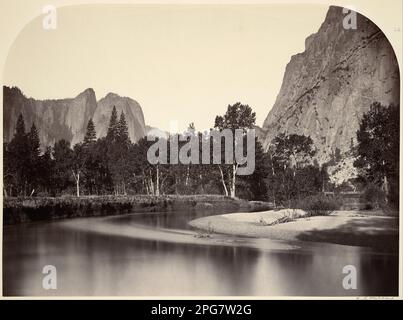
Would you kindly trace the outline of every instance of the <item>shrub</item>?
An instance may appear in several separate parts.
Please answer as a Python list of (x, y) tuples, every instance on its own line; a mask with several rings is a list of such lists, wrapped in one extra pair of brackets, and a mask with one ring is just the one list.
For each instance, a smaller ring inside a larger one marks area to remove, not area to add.
[(379, 209), (385, 202), (386, 197), (384, 192), (380, 187), (376, 185), (371, 183), (365, 189), (361, 197), (366, 203), (366, 209)]
[(301, 209), (307, 212), (308, 216), (328, 215), (334, 211), (339, 209), (341, 206), (341, 201), (338, 197), (334, 196), (327, 196), (323, 194), (316, 194), (318, 195), (309, 196), (303, 199), (298, 200), (291, 206), (296, 209)]

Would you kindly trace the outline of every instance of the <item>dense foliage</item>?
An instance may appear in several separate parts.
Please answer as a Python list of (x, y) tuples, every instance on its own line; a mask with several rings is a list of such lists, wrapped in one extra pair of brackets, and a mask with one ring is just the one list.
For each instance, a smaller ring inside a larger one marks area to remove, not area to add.
[[(89, 120), (83, 141), (73, 146), (66, 140), (56, 141), (54, 145), (41, 152), (38, 131), (33, 123), (30, 132), (26, 133), (23, 115), (18, 116), (14, 138), (4, 146), (4, 166), (5, 194), (9, 196), (23, 196), (98, 195), (113, 194), (117, 195), (134, 194), (160, 195), (167, 194), (220, 194), (260, 200), (267, 199), (265, 179), (269, 171), (267, 157), (260, 143), (255, 138), (256, 150), (256, 166), (253, 174), (246, 176), (234, 176), (234, 166), (225, 164), (223, 157), (221, 164), (203, 164), (199, 161), (192, 161), (191, 156), (189, 163), (185, 164), (170, 158), (164, 163), (151, 164), (148, 160), (147, 153), (154, 141), (148, 141), (147, 136), (134, 143), (130, 141), (126, 120), (123, 111), (119, 116), (115, 107), (113, 107), (106, 137), (97, 138), (96, 128), (92, 119)], [(242, 128), (246, 131), (255, 125), (255, 115), (249, 106), (238, 103), (228, 107), (227, 113), (222, 117), (217, 117), (214, 130)], [(191, 135), (199, 140), (199, 147), (202, 148), (202, 140), (214, 139), (205, 133), (196, 132), (192, 123), (186, 132), (181, 135), (178, 144), (179, 150), (190, 141)], [(167, 153), (170, 154), (170, 137), (166, 137)], [(200, 148), (200, 158), (203, 153)]]
[[(391, 105), (387, 107), (383, 106), (379, 103), (373, 103), (368, 111), (363, 117), (357, 135), (358, 146), (357, 151), (357, 158), (353, 165), (359, 170), (360, 177), (366, 184), (371, 186), (371, 194), (376, 186), (380, 189), (377, 194), (381, 191), (385, 194), (384, 200), (397, 208), (399, 201), (399, 147), (400, 125), (400, 107)], [(377, 203), (379, 200), (379, 196), (377, 196)]]
[[(167, 160), (152, 164), (147, 157), (150, 147), (156, 142), (145, 137), (133, 144), (130, 140), (124, 112), (119, 115), (114, 106), (111, 114), (106, 137), (97, 138), (95, 123), (90, 118), (83, 141), (73, 146), (66, 140), (56, 141), (52, 147), (41, 148), (38, 131), (34, 123), (26, 133), (24, 118), (20, 115), (17, 122), (13, 139), (3, 145), (4, 161), (4, 190), (6, 196), (109, 195), (143, 194), (150, 195), (188, 195), (215, 194), (254, 200), (272, 201), (277, 206), (292, 206), (297, 203), (305, 206), (309, 204), (328, 207), (329, 198), (312, 198), (320, 193), (333, 190), (329, 180), (326, 164), (321, 166), (315, 161), (316, 149), (310, 137), (294, 134), (278, 134), (265, 152), (260, 142), (255, 137), (255, 169), (251, 175), (236, 175), (237, 171), (242, 165), (236, 162), (226, 163), (223, 155), (220, 163), (214, 163), (211, 151), (209, 155), (211, 164), (202, 164), (203, 142), (212, 142), (212, 131), (220, 133), (225, 129), (242, 129), (245, 134), (242, 143), (247, 148), (246, 132), (254, 128), (256, 117), (250, 106), (237, 103), (228, 106), (226, 114), (216, 117), (213, 129), (208, 133), (197, 132), (192, 123), (177, 141), (179, 152), (183, 152), (188, 161), (184, 163), (171, 156), (172, 135), (158, 138), (166, 143)], [(358, 141), (356, 166), (359, 170), (363, 185), (371, 186), (365, 196), (370, 198), (376, 188), (383, 189), (376, 196), (378, 204), (383, 196), (394, 204), (398, 203), (399, 108), (394, 106), (384, 107), (379, 104), (373, 104), (369, 112), (364, 115), (357, 136)], [(198, 141), (199, 152), (196, 160), (188, 148), (192, 141)], [(336, 162), (342, 157), (340, 150), (336, 150), (334, 158)], [(221, 152), (224, 153), (226, 145), (221, 137)], [(300, 201), (306, 199), (305, 204)]]

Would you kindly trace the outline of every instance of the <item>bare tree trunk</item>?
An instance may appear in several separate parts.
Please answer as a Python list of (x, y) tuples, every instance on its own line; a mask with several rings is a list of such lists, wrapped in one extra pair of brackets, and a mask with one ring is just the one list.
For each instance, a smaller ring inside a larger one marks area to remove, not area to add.
[(178, 179), (176, 175), (175, 176), (175, 194), (178, 195)]
[(387, 175), (384, 175), (383, 184), (383, 189), (385, 193), (385, 202), (388, 203), (389, 191), (389, 185), (388, 180), (386, 176)]
[(201, 189), (201, 193), (203, 194), (205, 193), (204, 188), (203, 180), (203, 176), (201, 173), (199, 176), (199, 181)]
[(144, 174), (143, 177), (143, 184), (145, 188), (147, 195), (150, 195), (150, 191), (148, 183), (147, 178)]
[(152, 195), (154, 195), (154, 186), (151, 176), (148, 180), (148, 183), (151, 196)]
[(228, 190), (226, 186), (223, 173), (222, 169), (220, 165), (218, 165), (219, 170), (221, 175), (221, 181), (224, 188), (225, 197), (226, 196), (228, 196)]
[(125, 182), (123, 180), (122, 185), (122, 189), (123, 195), (127, 195)]
[(72, 171), (74, 179), (75, 179), (76, 183), (76, 193), (77, 197), (80, 197), (80, 173), (78, 170), (77, 175)]
[(234, 198), (235, 198), (236, 194), (236, 173), (238, 165), (234, 163), (232, 169), (233, 169), (231, 183), (231, 197)]
[(185, 183), (186, 188), (188, 186), (189, 178), (190, 167), (188, 164), (187, 169), (186, 178)]
[(81, 196), (80, 195), (80, 173), (78, 173), (77, 176), (77, 197)]
[(155, 195), (154, 187), (154, 183), (152, 179), (152, 175), (151, 170), (150, 168), (150, 176), (149, 181), (150, 191), (152, 195)]
[(159, 165), (157, 165), (156, 168), (156, 196), (159, 196), (160, 194), (159, 178)]
[(149, 192), (148, 187), (146, 182), (144, 178), (143, 179), (143, 185), (148, 196)]

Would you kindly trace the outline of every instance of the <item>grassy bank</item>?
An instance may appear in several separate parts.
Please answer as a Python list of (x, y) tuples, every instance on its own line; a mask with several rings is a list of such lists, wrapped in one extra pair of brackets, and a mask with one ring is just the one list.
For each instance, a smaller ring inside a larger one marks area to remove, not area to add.
[(132, 195), (130, 196), (94, 196), (72, 197), (43, 197), (21, 198), (5, 198), (3, 205), (3, 221), (4, 225), (16, 224), (20, 223), (67, 218), (115, 215), (139, 212), (151, 212), (183, 210), (206, 210), (227, 212), (231, 210), (236, 211), (240, 210), (253, 211), (268, 210), (272, 205), (264, 202), (252, 202), (216, 195), (197, 195), (185, 196), (183, 195), (177, 196), (172, 195), (164, 196)]

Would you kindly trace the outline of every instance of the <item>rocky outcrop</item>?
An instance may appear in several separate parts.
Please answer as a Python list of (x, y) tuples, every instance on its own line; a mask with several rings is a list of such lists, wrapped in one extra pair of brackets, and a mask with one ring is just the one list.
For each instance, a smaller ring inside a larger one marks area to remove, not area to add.
[(342, 153), (346, 152), (355, 144), (356, 134), (362, 116), (369, 108), (372, 102), (377, 101), (385, 105), (394, 104), (399, 104), (400, 94), (400, 84), (398, 64), (393, 50), (387, 38), (375, 24), (360, 14), (357, 14), (357, 29), (346, 30), (343, 26), (343, 20), (345, 16), (341, 8), (331, 6), (318, 32), (306, 38), (305, 51), (292, 57), (286, 68), (281, 88), (274, 105), (264, 122), (262, 131), (258, 134), (267, 150), (274, 137), (280, 132), (302, 134), (312, 138), (318, 151), (318, 161), (322, 163), (328, 160), (337, 147)]
[(121, 97), (115, 94), (111, 93), (97, 102), (94, 90), (88, 89), (78, 95), (77, 97), (69, 99), (47, 100), (36, 100), (32, 98), (28, 98), (22, 93), (20, 89), (15, 87), (11, 88), (4, 86), (3, 91), (3, 136), (5, 142), (10, 141), (13, 136), (16, 122), (20, 112), (24, 117), (27, 132), (34, 121), (38, 129), (42, 147), (53, 145), (57, 140), (64, 139), (70, 141), (72, 145), (82, 141), (84, 137), (89, 119), (93, 118), (95, 124), (98, 137), (106, 136), (110, 116), (113, 106), (115, 105), (119, 113), (123, 111), (125, 114), (131, 140), (135, 142), (146, 134), (143, 112), (140, 106), (135, 100), (125, 97)]

